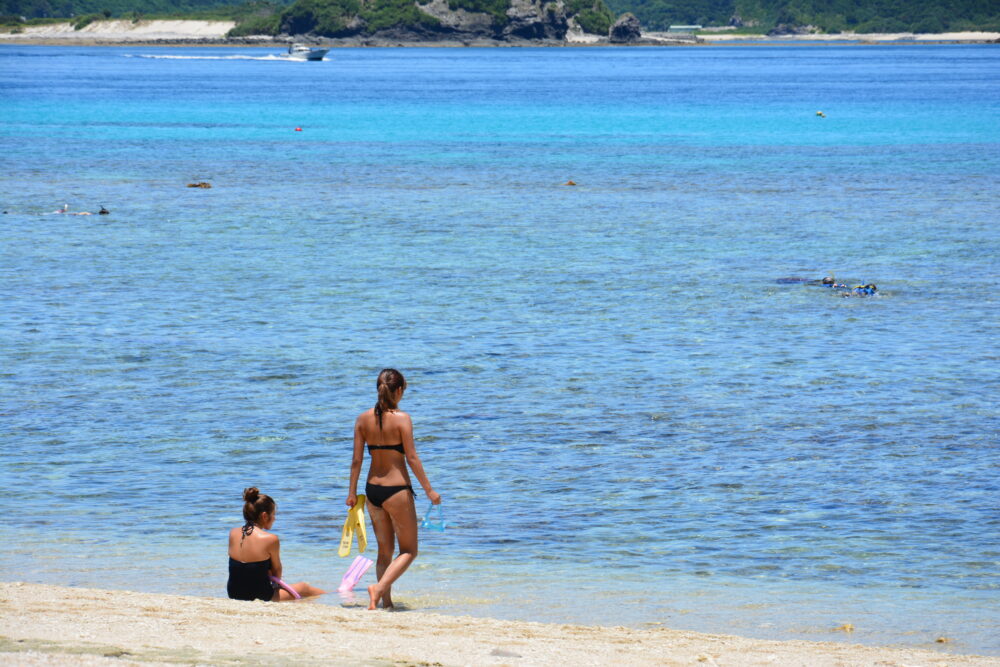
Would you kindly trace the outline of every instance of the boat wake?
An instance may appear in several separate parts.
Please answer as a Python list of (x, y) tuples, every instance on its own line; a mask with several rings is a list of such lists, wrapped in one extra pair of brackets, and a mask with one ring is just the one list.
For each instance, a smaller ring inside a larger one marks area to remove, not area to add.
[(283, 55), (252, 56), (240, 55), (218, 56), (167, 55), (144, 54), (125, 54), (124, 57), (133, 58), (158, 59), (189, 60), (239, 60), (262, 61), (295, 62), (307, 62), (306, 60), (293, 58)]

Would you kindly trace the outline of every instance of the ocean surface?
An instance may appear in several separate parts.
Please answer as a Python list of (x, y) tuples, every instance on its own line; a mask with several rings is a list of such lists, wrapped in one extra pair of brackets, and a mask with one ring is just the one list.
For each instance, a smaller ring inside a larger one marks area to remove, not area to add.
[[(276, 498), (286, 577), (335, 589), (350, 560), (337, 558), (355, 416), (374, 403), (376, 373), (388, 365), (404, 371), (419, 453), (451, 522), (446, 532), (423, 532), (420, 557), (395, 588), (406, 608), (456, 614), (914, 646), (1000, 655), (1000, 379), (1000, 47), (940, 46), (334, 50), (324, 63), (285, 62), (274, 49), (39, 47), (0, 45), (0, 437), (4, 553), (0, 579), (224, 597), (226, 529), (241, 523), (241, 489), (254, 484)], [(877, 296), (862, 299), (798, 281), (830, 274), (846, 284), (877, 283)], [(109, 208), (108, 217), (53, 214), (66, 203), (70, 213)]]

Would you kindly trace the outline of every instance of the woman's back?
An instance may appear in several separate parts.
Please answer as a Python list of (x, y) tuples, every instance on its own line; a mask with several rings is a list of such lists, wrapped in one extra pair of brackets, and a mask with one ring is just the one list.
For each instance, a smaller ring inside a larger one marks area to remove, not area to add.
[(229, 556), (235, 560), (245, 563), (252, 562), (257, 562), (269, 559), (274, 545), (277, 541), (277, 536), (266, 532), (255, 526), (249, 534), (244, 536), (245, 527), (237, 527), (230, 530), (229, 537)]
[(397, 484), (411, 484), (405, 460), (405, 450), (407, 446), (412, 447), (412, 425), (408, 414), (398, 410), (387, 410), (381, 416), (381, 429), (374, 409), (370, 409), (360, 415), (357, 421), (357, 428), (368, 447), (371, 459), (368, 480), (376, 483)]

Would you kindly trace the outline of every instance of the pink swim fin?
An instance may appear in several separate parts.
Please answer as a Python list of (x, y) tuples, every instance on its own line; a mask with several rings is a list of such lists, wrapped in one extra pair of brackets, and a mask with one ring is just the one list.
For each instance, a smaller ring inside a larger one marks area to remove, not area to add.
[(295, 600), (301, 599), (301, 596), (296, 590), (281, 579), (273, 576), (269, 574), (269, 578), (272, 583), (290, 593)]
[(342, 582), (338, 588), (338, 592), (347, 592), (352, 590), (371, 566), (374, 561), (365, 557), (358, 555), (342, 578)]

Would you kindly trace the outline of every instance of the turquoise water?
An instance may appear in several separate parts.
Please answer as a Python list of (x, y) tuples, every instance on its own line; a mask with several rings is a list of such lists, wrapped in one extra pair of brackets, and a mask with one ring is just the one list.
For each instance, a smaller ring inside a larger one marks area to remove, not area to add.
[[(240, 522), (241, 488), (254, 484), (277, 498), (287, 577), (335, 587), (350, 560), (337, 558), (354, 416), (373, 402), (375, 374), (386, 365), (404, 371), (420, 452), (453, 527), (423, 535), (421, 555), (395, 595), (411, 609), (606, 625), (656, 625), (759, 636), (932, 646), (939, 635), (954, 639), (940, 650), (1000, 654), (1000, 491), (997, 444), (1000, 145), (1000, 49), (990, 46), (649, 49), (343, 49), (323, 63), (284, 63), (266, 49), (0, 47), (0, 52), (0, 299), (0, 482), (6, 493), (2, 579), (223, 596), (225, 583), (224, 532)], [(838, 298), (822, 288), (777, 281), (790, 276), (816, 278), (833, 271), (841, 281), (878, 283), (878, 298)], [(65, 202), (72, 211), (110, 208), (110, 217), (52, 215)], [(858, 628), (849, 638), (830, 629), (845, 622)]]

